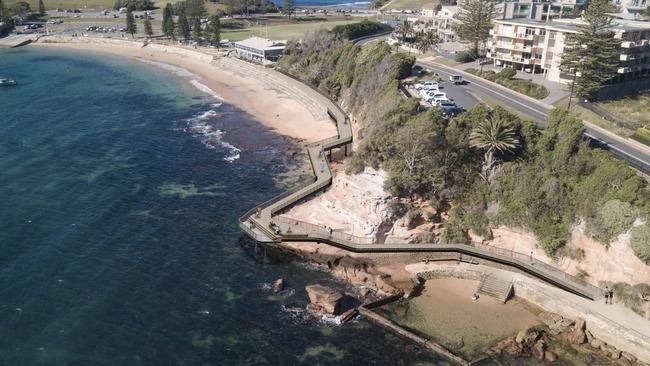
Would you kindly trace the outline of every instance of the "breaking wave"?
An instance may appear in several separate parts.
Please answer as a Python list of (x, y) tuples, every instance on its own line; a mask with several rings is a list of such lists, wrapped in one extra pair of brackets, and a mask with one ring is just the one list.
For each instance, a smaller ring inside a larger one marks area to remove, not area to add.
[[(223, 114), (213, 110), (209, 110), (187, 120), (187, 126), (186, 130), (195, 137), (199, 138), (205, 146), (211, 149), (223, 148), (228, 152), (224, 158), (225, 161), (232, 163), (240, 157), (241, 150), (233, 145), (223, 140), (225, 132), (213, 126), (209, 122), (209, 120), (217, 118)], [(221, 104), (214, 104), (215, 108)]]

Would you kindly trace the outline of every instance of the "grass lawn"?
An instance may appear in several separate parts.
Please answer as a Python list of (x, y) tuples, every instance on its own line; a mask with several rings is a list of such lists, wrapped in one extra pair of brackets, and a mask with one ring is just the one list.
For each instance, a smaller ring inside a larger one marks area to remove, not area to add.
[(434, 62), (437, 63), (447, 66), (455, 66), (461, 64), (460, 62), (455, 61), (455, 60), (440, 56), (436, 58), (435, 57)]
[[(95, 9), (99, 10), (106, 9), (112, 9), (115, 0), (43, 0), (47, 10), (56, 8), (69, 9)], [(38, 0), (23, 0), (29, 3), (32, 10), (38, 10)], [(22, 0), (7, 0), (6, 5), (10, 6)]]
[(268, 37), (272, 39), (284, 39), (301, 38), (305, 32), (321, 28), (330, 29), (337, 25), (360, 22), (363, 18), (355, 17), (348, 20), (323, 21), (313, 22), (304, 22), (289, 24), (273, 24), (265, 26), (252, 26), (239, 29), (223, 29), (221, 35), (222, 39), (235, 40), (241, 40), (255, 35), (264, 37)]
[(420, 10), (424, 6), (430, 5), (433, 6), (438, 3), (437, 1), (427, 0), (392, 0), (384, 9), (394, 9), (403, 10), (407, 9), (416, 10)]
[(643, 93), (614, 100), (598, 103), (599, 106), (605, 109), (613, 115), (629, 121), (636, 122), (646, 126), (650, 125), (650, 92)]

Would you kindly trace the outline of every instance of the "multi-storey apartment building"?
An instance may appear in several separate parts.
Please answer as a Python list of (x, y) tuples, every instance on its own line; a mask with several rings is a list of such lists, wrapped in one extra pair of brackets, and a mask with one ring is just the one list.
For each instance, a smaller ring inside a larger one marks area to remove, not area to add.
[[(492, 37), (488, 45), (489, 50), (487, 56), (498, 66), (508, 66), (531, 73), (543, 73), (548, 80), (560, 82), (567, 82), (574, 76), (565, 74), (560, 69), (560, 64), (567, 42), (567, 38), (570, 34), (579, 32), (577, 26), (583, 20), (577, 19), (560, 19), (548, 22), (526, 19), (512, 19), (508, 20), (496, 20), (491, 33)], [(650, 23), (646, 22), (616, 19), (612, 28), (616, 39), (621, 40), (621, 51), (619, 58), (618, 80), (622, 80), (634, 78), (650, 74)]]
[(512, 1), (498, 0), (496, 6), (499, 13), (498, 19), (528, 19), (548, 21), (554, 19), (566, 17), (580, 11), (585, 4), (585, 0), (522, 0)]
[(650, 2), (646, 0), (612, 0), (613, 4), (618, 6), (621, 12), (626, 13), (637, 14), (641, 13), (645, 10), (647, 6), (650, 6)]

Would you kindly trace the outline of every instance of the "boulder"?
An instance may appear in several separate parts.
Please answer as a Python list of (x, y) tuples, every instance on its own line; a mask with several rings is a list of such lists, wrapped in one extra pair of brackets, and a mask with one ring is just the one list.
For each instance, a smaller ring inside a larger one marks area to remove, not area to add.
[(370, 292), (370, 290), (366, 287), (361, 287), (359, 291), (360, 296), (362, 297), (366, 297)]
[(621, 351), (619, 350), (615, 350), (610, 353), (611, 358), (615, 359), (616, 360), (621, 358)]
[(520, 344), (525, 343), (531, 344), (538, 340), (540, 338), (541, 334), (540, 332), (533, 328), (529, 328), (519, 331), (515, 338), (516, 342)]
[(284, 289), (284, 282), (283, 278), (278, 278), (273, 284), (271, 290), (272, 294), (276, 295), (277, 294)]
[(550, 351), (546, 351), (544, 356), (546, 360), (546, 361), (551, 362), (555, 362), (557, 359), (557, 355), (554, 353)]
[(310, 285), (306, 287), (311, 306), (310, 309), (315, 310), (317, 309), (322, 312), (331, 315), (338, 315), (341, 310), (341, 303), (344, 297), (344, 295), (334, 289), (320, 285)]
[(542, 340), (536, 342), (532, 349), (532, 353), (535, 358), (539, 360), (543, 360), (545, 356), (546, 345)]
[(345, 323), (346, 322), (353, 319), (357, 314), (357, 310), (355, 307), (344, 312), (340, 317), (341, 322)]
[(599, 348), (605, 344), (604, 342), (599, 340), (595, 338), (594, 337), (590, 343), (590, 346), (596, 349), (601, 349)]
[(567, 339), (570, 343), (578, 345), (584, 344), (588, 341), (588, 337), (586, 331), (586, 323), (583, 318), (576, 319), (574, 327), (572, 332), (568, 335)]
[(621, 352), (621, 357), (626, 360), (630, 362), (630, 363), (634, 363), (636, 361), (636, 357), (633, 355), (629, 353), (625, 352)]

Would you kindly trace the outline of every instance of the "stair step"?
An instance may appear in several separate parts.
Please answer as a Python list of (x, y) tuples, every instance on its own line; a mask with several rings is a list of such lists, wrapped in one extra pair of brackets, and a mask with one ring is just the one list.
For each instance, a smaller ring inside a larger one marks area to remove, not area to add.
[(509, 298), (512, 292), (512, 282), (492, 275), (487, 275), (482, 279), (477, 292), (479, 293), (487, 295), (505, 303)]

